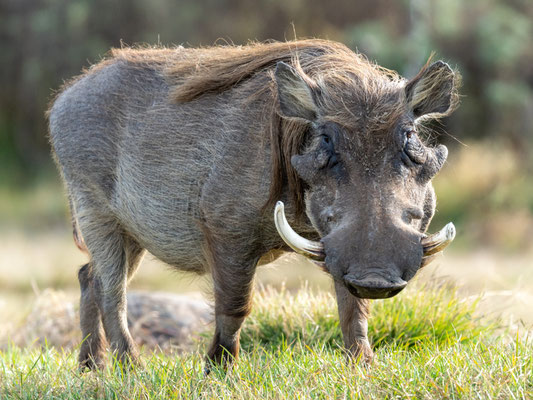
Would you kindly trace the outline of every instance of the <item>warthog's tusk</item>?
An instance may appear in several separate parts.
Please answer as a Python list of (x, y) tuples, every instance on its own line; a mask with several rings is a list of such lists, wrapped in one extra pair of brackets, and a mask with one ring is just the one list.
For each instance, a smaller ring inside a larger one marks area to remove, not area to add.
[(438, 232), (422, 239), (421, 243), (423, 247), (424, 252), (424, 256), (432, 255), (441, 251), (451, 243), (455, 237), (456, 231), (454, 225), (450, 222), (442, 229)]
[(444, 250), (453, 240), (456, 234), (455, 226), (450, 222), (442, 229), (438, 232), (434, 234), (428, 236), (422, 239), (421, 243), (423, 247), (423, 256), (422, 260), (421, 267), (423, 267), (428, 264), (435, 259), (437, 254)]
[(323, 261), (325, 257), (323, 250), (323, 246), (321, 243), (309, 240), (302, 237), (291, 228), (287, 220), (285, 215), (283, 202), (279, 201), (276, 204), (274, 212), (274, 219), (277, 230), (284, 242), (296, 252), (309, 258), (316, 261)]

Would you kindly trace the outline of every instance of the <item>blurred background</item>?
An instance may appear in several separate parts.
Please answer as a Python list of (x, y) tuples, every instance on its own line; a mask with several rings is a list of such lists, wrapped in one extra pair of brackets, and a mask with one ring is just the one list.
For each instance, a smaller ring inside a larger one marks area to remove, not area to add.
[[(7, 318), (24, 312), (34, 292), (50, 287), (77, 296), (76, 268), (85, 261), (72, 242), (66, 199), (50, 155), (44, 113), (53, 94), (63, 82), (102, 58), (111, 47), (143, 43), (168, 45), (201, 46), (230, 43), (245, 44), (250, 40), (290, 40), (295, 38), (317, 37), (340, 41), (383, 66), (396, 70), (406, 77), (413, 77), (432, 52), (459, 70), (463, 76), (462, 100), (459, 109), (436, 127), (441, 134), (439, 140), (450, 147), (448, 164), (434, 181), (438, 198), (438, 210), (431, 229), (438, 229), (446, 222), (453, 221), (458, 229), (457, 239), (444, 256), (421, 273), (421, 279), (432, 280), (445, 276), (457, 283), (467, 297), (483, 292), (490, 300), (487, 310), (496, 308), (525, 319), (533, 300), (533, 98), (533, 2), (529, 0), (328, 0), (150, 0), (0, 0), (0, 317)], [(187, 291), (210, 287), (208, 282), (173, 273), (148, 256), (132, 286), (137, 289)], [(260, 271), (260, 281), (279, 285), (284, 278), (288, 287), (298, 287), (305, 277), (318, 287), (330, 287), (327, 278), (303, 260), (290, 256)]]

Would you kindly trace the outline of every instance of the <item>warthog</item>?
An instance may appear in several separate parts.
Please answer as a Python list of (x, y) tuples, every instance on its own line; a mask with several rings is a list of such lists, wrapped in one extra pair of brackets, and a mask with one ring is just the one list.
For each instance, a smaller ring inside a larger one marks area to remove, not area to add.
[[(223, 364), (238, 354), (241, 324), (249, 313), (256, 265), (263, 256), (292, 248), (314, 259), (333, 278), (344, 340), (348, 353), (369, 361), (373, 355), (367, 337), (368, 298), (392, 297), (404, 288), (408, 280), (453, 238), (452, 226), (433, 236), (424, 235), (436, 207), (431, 181), (448, 157), (445, 146), (427, 146), (418, 134), (423, 121), (448, 115), (457, 103), (457, 74), (444, 62), (429, 63), (409, 82), (336, 42), (316, 40), (202, 48), (113, 49), (110, 56), (64, 86), (49, 111), (50, 140), (69, 195), (76, 244), (90, 254), (90, 262), (79, 270), (82, 342), (79, 359), (80, 366), (92, 368), (102, 364), (105, 336), (119, 359), (134, 362), (138, 354), (127, 327), (126, 288), (146, 250), (164, 262), (180, 270), (213, 275), (216, 330), (206, 361)], [(286, 218), (281, 202), (272, 215), (277, 200), (286, 204)]]

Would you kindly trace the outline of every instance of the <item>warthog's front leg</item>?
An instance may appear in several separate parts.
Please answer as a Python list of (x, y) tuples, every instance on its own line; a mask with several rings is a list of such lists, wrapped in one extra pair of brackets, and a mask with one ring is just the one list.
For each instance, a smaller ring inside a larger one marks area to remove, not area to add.
[(207, 374), (210, 371), (211, 363), (218, 364), (225, 366), (233, 361), (232, 360), (238, 357), (239, 348), (240, 330), (245, 318), (243, 317), (238, 317), (221, 314), (217, 314), (215, 318), (216, 327), (213, 340), (207, 355), (207, 364), (205, 370)]
[(253, 289), (253, 284), (257, 259), (244, 261), (236, 266), (232, 261), (221, 264), (215, 264), (223, 260), (217, 257), (212, 270), (214, 285), (215, 309), (215, 319), (216, 327), (214, 337), (207, 355), (205, 370), (208, 374), (212, 363), (226, 365), (238, 357), (240, 330), (245, 318), (251, 311), (251, 301)]
[(335, 282), (335, 288), (337, 299), (339, 318), (345, 346), (349, 354), (356, 359), (360, 359), (365, 362), (371, 362), (373, 358), (373, 353), (368, 340), (368, 325), (367, 321), (369, 310), (369, 300), (358, 298), (352, 295), (342, 283)]

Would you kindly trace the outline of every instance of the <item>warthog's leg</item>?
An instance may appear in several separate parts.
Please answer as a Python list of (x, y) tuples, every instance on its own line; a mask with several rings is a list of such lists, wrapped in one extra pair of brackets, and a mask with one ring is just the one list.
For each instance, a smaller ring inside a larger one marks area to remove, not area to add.
[[(88, 263), (81, 267), (78, 274), (81, 292), (80, 301), (80, 324), (83, 340), (80, 350), (79, 359), (80, 368), (85, 368), (94, 369), (102, 366), (105, 343), (104, 333), (100, 310), (95, 296), (96, 296), (94, 285), (94, 279), (91, 264)], [(125, 238), (124, 242), (127, 261), (128, 273), (128, 280), (133, 277), (141, 261), (145, 251), (129, 238)]]
[(79, 360), (80, 368), (86, 368), (93, 369), (102, 366), (103, 353), (105, 345), (105, 341), (100, 312), (94, 296), (92, 268), (90, 264), (85, 264), (79, 271), (78, 275), (81, 293), (80, 300), (80, 324), (83, 341), (80, 349)]
[(344, 344), (348, 352), (352, 357), (356, 358), (360, 357), (362, 361), (368, 362), (372, 361), (373, 355), (368, 339), (368, 326), (367, 321), (369, 310), (369, 300), (358, 298), (352, 295), (342, 283), (335, 282), (335, 287), (341, 328), (343, 335)]
[(237, 264), (233, 262), (234, 257), (214, 257), (212, 271), (214, 286), (215, 308), (215, 319), (216, 327), (213, 340), (207, 355), (206, 366), (206, 373), (208, 373), (212, 363), (225, 365), (233, 359), (238, 357), (240, 332), (241, 327), (244, 320), (251, 310), (251, 302), (255, 273), (255, 269), (258, 259), (247, 260)]
[[(128, 329), (127, 316), (126, 289), (128, 278), (132, 276), (141, 258), (143, 251), (139, 246), (125, 235), (115, 221), (109, 219), (97, 218), (97, 214), (86, 214), (85, 218), (80, 218), (80, 228), (92, 259), (91, 261), (93, 277), (92, 288), (94, 298), (98, 306), (106, 336), (112, 350), (118, 359), (124, 362), (137, 361), (138, 353)], [(86, 324), (97, 323), (97, 321), (89, 320)]]

